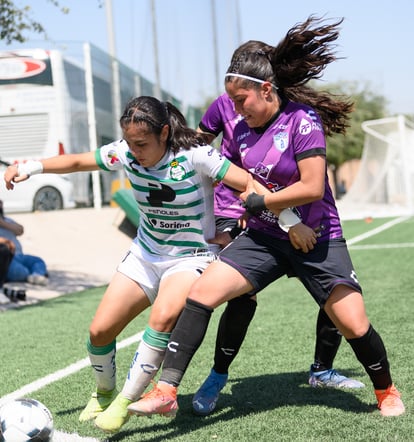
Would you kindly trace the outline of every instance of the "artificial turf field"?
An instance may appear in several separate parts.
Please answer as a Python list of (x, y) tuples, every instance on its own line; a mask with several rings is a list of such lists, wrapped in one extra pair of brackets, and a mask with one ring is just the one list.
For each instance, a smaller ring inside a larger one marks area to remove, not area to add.
[[(1, 356), (0, 375), (0, 401), (21, 395), (40, 400), (52, 411), (56, 431), (56, 442), (89, 440), (112, 441), (221, 441), (225, 442), (242, 441), (270, 442), (275, 441), (414, 441), (414, 378), (412, 374), (414, 351), (414, 219), (378, 219), (368, 223), (363, 220), (342, 222), (358, 278), (364, 290), (364, 297), (369, 318), (384, 340), (390, 361), (394, 381), (401, 393), (407, 410), (405, 415), (397, 418), (382, 418), (376, 408), (375, 396), (368, 377), (344, 339), (333, 366), (343, 374), (357, 378), (367, 385), (359, 390), (312, 389), (307, 383), (309, 367), (313, 359), (317, 305), (296, 279), (281, 278), (259, 294), (257, 311), (241, 351), (232, 365), (229, 380), (220, 397), (216, 413), (203, 418), (192, 415), (191, 397), (211, 369), (217, 322), (223, 307), (218, 308), (213, 315), (205, 341), (191, 363), (179, 391), (179, 412), (174, 420), (155, 416), (150, 419), (133, 416), (117, 435), (109, 437), (89, 423), (78, 423), (78, 416), (94, 388), (93, 375), (87, 361), (85, 344), (89, 325), (105, 287), (68, 295), (34, 305), (0, 313)], [(117, 357), (118, 373), (118, 387), (121, 388), (141, 332), (149, 319), (147, 312), (130, 324), (119, 337)]]

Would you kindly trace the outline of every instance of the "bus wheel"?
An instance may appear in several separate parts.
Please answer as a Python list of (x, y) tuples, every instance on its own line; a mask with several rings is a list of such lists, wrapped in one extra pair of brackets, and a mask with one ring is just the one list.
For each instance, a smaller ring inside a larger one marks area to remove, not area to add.
[(33, 211), (42, 211), (59, 210), (63, 209), (63, 201), (62, 196), (59, 191), (55, 188), (50, 186), (41, 187), (37, 192), (34, 197), (33, 204)]

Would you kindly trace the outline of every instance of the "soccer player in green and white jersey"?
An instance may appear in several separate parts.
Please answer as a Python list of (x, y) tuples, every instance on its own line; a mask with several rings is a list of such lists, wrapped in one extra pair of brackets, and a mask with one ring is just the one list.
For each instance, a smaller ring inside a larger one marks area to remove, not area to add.
[[(163, 359), (170, 334), (183, 307), (191, 285), (214, 258), (217, 246), (207, 242), (215, 236), (213, 182), (221, 180), (229, 186), (240, 191), (245, 190), (248, 173), (234, 165), (215, 149), (204, 143), (202, 135), (187, 127), (185, 119), (178, 109), (171, 104), (162, 102), (152, 97), (137, 97), (128, 103), (120, 120), (123, 138), (91, 152), (59, 156), (10, 166), (5, 173), (6, 188), (12, 189), (15, 184), (37, 173), (67, 173), (102, 169), (111, 171), (124, 169), (131, 184), (141, 218), (136, 237), (105, 292), (90, 326), (87, 348), (96, 380), (96, 389), (86, 407), (80, 414), (80, 421), (95, 420), (95, 424), (104, 431), (112, 433), (118, 431), (129, 418), (127, 406), (139, 398), (157, 371)], [(116, 338), (126, 325), (152, 304), (151, 314), (142, 339), (133, 358), (129, 372), (121, 393), (116, 391)]]

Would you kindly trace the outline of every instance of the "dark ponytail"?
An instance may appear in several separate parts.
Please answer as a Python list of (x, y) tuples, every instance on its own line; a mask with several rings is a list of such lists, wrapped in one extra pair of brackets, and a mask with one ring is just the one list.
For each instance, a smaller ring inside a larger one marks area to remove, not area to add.
[(122, 129), (132, 124), (145, 124), (150, 132), (160, 137), (162, 129), (165, 125), (169, 125), (169, 135), (167, 141), (168, 146), (172, 151), (176, 152), (181, 148), (188, 149), (194, 146), (207, 144), (206, 143), (203, 135), (188, 127), (185, 117), (175, 106), (168, 102), (162, 102), (154, 97), (148, 96), (141, 96), (132, 99), (128, 102), (120, 119), (120, 125)]

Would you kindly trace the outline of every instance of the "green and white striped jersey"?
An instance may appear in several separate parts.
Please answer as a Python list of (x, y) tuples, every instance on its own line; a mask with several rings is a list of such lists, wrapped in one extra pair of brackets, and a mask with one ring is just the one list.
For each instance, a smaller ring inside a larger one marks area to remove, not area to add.
[(217, 246), (208, 244), (207, 240), (215, 236), (213, 184), (223, 178), (231, 163), (211, 146), (197, 146), (186, 150), (182, 149), (174, 154), (169, 149), (156, 166), (148, 168), (141, 167), (130, 152), (126, 142), (122, 140), (101, 147), (95, 153), (97, 163), (102, 169), (110, 171), (124, 169), (131, 184), (134, 196), (138, 204), (140, 215), (140, 221), (134, 243), (154, 255), (170, 257), (188, 256), (198, 251), (208, 250), (217, 251)]

